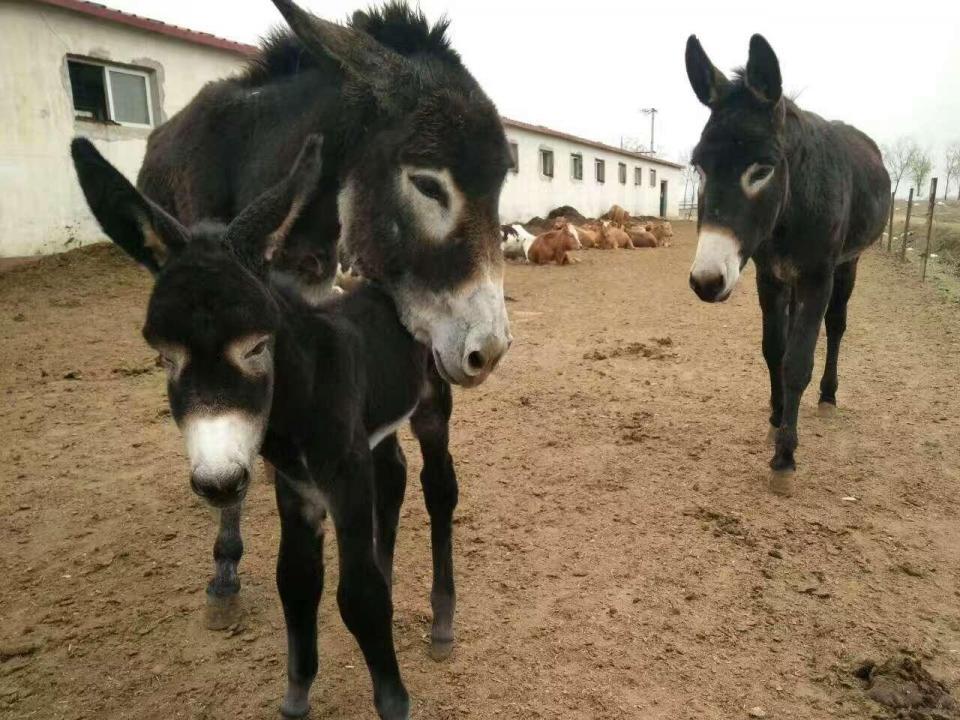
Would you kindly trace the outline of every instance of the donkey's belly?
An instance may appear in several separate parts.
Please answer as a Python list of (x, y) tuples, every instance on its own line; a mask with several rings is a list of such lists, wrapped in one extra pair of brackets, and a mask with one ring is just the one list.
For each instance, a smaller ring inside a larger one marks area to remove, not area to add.
[(404, 424), (409, 420), (416, 408), (416, 404), (399, 417), (393, 420), (389, 421), (373, 430), (369, 435), (369, 446), (372, 451), (384, 438), (394, 433)]

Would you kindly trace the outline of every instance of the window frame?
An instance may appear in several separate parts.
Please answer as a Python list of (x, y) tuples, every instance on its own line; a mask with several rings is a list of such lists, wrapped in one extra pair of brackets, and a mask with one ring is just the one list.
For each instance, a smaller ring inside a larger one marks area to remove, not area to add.
[[(570, 155), (571, 161), (571, 179), (575, 181), (583, 181), (583, 154), (581, 153), (572, 152)], [(575, 171), (579, 160), (579, 174)]]
[[(69, 64), (74, 63), (101, 68), (108, 118), (107, 122), (103, 122), (80, 117), (76, 115), (77, 108), (74, 103), (72, 82), (71, 86), (71, 105), (74, 110), (74, 122), (91, 122), (95, 124), (113, 124), (125, 127), (151, 129), (155, 127), (156, 118), (153, 105), (153, 84), (152, 79), (153, 73), (149, 70), (77, 57), (68, 55), (67, 60), (69, 73)], [(144, 83), (147, 111), (149, 123), (145, 124), (116, 120), (112, 87), (109, 76), (110, 72), (132, 75), (143, 78)]]
[(595, 177), (595, 181), (600, 184), (605, 184), (605, 160), (601, 158), (594, 157)]
[(519, 143), (508, 139), (512, 164), (509, 170), (515, 174), (519, 174)]
[(634, 186), (638, 187), (642, 187), (643, 183), (643, 167), (638, 165), (634, 167)]
[[(553, 179), (555, 175), (555, 154), (552, 148), (546, 147), (540, 147), (538, 153), (538, 163), (540, 176), (543, 178)], [(550, 159), (550, 174), (547, 173), (545, 167), (545, 158), (549, 155)]]
[(627, 185), (627, 164), (623, 162), (618, 162), (618, 180), (621, 185)]
[(650, 168), (649, 173), (650, 183), (650, 187), (657, 187), (657, 174), (655, 168)]

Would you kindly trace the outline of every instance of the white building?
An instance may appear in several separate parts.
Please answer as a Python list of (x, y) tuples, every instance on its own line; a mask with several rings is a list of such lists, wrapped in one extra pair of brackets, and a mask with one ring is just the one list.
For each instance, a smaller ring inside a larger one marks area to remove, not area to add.
[(545, 217), (550, 210), (562, 205), (570, 205), (587, 217), (596, 217), (608, 211), (613, 204), (618, 204), (633, 215), (677, 217), (684, 189), (682, 179), (683, 166), (648, 155), (629, 151), (546, 128), (504, 118), (503, 121), (515, 160), (515, 167), (508, 175), (500, 201), (500, 215), (503, 222), (524, 222), (534, 216)]
[(0, 4), (0, 148), (0, 258), (56, 252), (102, 238), (81, 194), (69, 155), (69, 142), (76, 134), (90, 137), (111, 162), (133, 180), (142, 160), (149, 132), (187, 104), (206, 82), (235, 72), (253, 47), (114, 10), (82, 0), (3, 0)]
[[(69, 154), (69, 140), (78, 135), (91, 138), (106, 157), (133, 181), (141, 164), (150, 131), (184, 107), (205, 83), (236, 73), (254, 47), (115, 10), (84, 0), (0, 0), (0, 175), (0, 258), (58, 252), (103, 238), (78, 187)], [(588, 217), (605, 213), (615, 202), (633, 214), (676, 216), (681, 192), (680, 165), (504, 118), (504, 124), (518, 163), (508, 175), (501, 200), (501, 216), (504, 222), (523, 221), (562, 205), (572, 205)]]

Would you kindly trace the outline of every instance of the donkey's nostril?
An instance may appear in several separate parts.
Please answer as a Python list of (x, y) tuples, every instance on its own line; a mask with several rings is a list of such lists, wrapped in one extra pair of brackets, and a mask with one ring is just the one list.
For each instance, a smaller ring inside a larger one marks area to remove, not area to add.
[(483, 370), (485, 365), (485, 360), (483, 354), (479, 351), (473, 351), (468, 354), (467, 360), (469, 369), (476, 372)]

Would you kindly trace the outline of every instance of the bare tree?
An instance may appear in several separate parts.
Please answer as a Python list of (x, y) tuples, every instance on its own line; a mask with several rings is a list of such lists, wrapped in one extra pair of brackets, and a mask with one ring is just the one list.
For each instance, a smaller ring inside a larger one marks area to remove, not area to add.
[(893, 182), (893, 193), (896, 194), (902, 179), (910, 167), (913, 155), (918, 151), (918, 147), (912, 139), (902, 136), (892, 143), (883, 145), (881, 149), (884, 161)]
[(917, 147), (911, 155), (909, 166), (909, 172), (910, 176), (913, 180), (918, 196), (922, 196), (924, 186), (929, 175), (932, 169), (932, 162), (930, 155), (927, 151)]
[[(946, 148), (944, 160), (945, 179), (944, 194), (943, 199), (947, 200), (951, 178), (955, 177), (960, 178), (960, 141), (953, 143)], [(958, 192), (958, 200), (960, 200), (960, 192)]]

